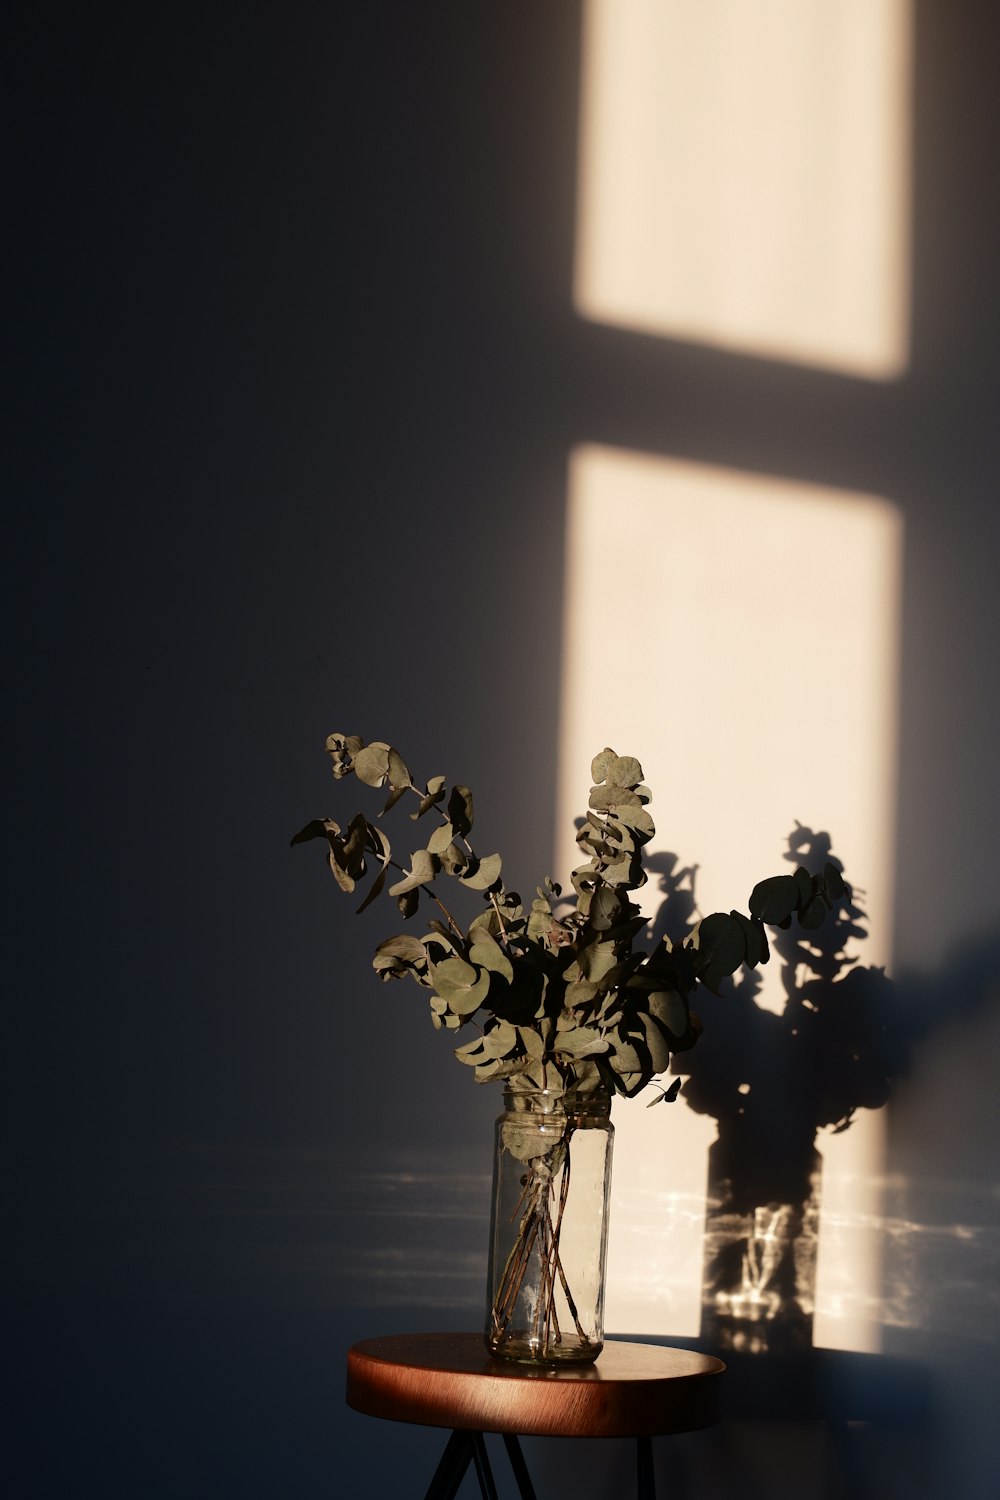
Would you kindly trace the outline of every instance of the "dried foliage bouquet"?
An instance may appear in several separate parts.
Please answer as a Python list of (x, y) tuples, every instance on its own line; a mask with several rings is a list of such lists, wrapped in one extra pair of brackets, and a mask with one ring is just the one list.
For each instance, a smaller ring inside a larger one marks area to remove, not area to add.
[[(816, 877), (801, 869), (760, 882), (751, 893), (748, 911), (706, 915), (679, 941), (663, 940), (649, 951), (636, 944), (649, 924), (630, 894), (646, 883), (641, 853), (656, 831), (647, 807), (652, 798), (638, 760), (605, 747), (593, 760), (588, 810), (578, 822), (577, 841), (585, 860), (573, 871), (571, 895), (547, 877), (528, 906), (504, 883), (500, 853), (478, 854), (471, 840), (474, 815), (472, 791), (437, 774), (420, 787), (395, 747), (335, 732), (326, 742), (336, 780), (353, 775), (370, 789), (389, 789), (379, 819), (405, 798), (417, 800), (411, 819), (433, 825), (426, 843), (397, 859), (382, 824), (359, 812), (344, 826), (331, 819), (312, 820), (291, 841), (325, 840), (330, 868), (340, 889), (352, 895), (370, 878), (359, 913), (385, 892), (408, 920), (428, 901), (433, 909), (422, 935), (393, 934), (377, 946), (372, 964), (382, 981), (410, 978), (428, 991), (433, 1026), (454, 1031), (472, 1024), (477, 1034), (454, 1051), (480, 1082), (503, 1079), (513, 1103), (503, 1126), (503, 1151), (524, 1165), (515, 1239), (493, 1289), (488, 1341), (501, 1350), (516, 1309), (528, 1304), (541, 1357), (555, 1357), (558, 1345), (587, 1349), (589, 1338), (567, 1280), (559, 1239), (569, 1192), (573, 1114), (564, 1101), (612, 1094), (633, 1097), (667, 1070), (672, 1054), (693, 1047), (702, 1027), (690, 1004), (700, 984), (713, 992), (740, 967), (756, 968), (770, 957), (765, 925), (818, 927), (847, 888), (832, 862)], [(465, 927), (442, 898), (441, 886), (450, 881), (482, 896), (484, 906)], [(680, 1077), (659, 1090), (652, 1103), (676, 1098)]]
[[(478, 1035), (455, 1052), (480, 1082), (501, 1078), (513, 1089), (591, 1092), (602, 1087), (631, 1098), (667, 1069), (671, 1054), (692, 1047), (701, 1028), (690, 1002), (700, 984), (716, 993), (722, 981), (743, 965), (753, 969), (770, 957), (765, 925), (817, 927), (846, 888), (838, 868), (830, 862), (819, 876), (801, 869), (760, 882), (751, 893), (748, 912), (713, 913), (701, 919), (679, 943), (665, 939), (650, 952), (634, 946), (648, 923), (629, 895), (645, 883), (641, 852), (655, 832), (640, 762), (606, 747), (593, 760), (588, 810), (578, 824), (577, 842), (587, 859), (571, 875), (573, 894), (567, 898), (550, 877), (538, 888), (529, 908), (503, 883), (501, 854), (478, 855), (470, 839), (474, 820), (472, 792), (438, 774), (419, 787), (400, 755), (387, 743), (334, 733), (325, 742), (336, 779), (354, 776), (370, 788), (389, 788), (381, 817), (408, 795), (417, 798), (414, 822), (431, 815), (434, 828), (425, 844), (400, 863), (381, 824), (358, 812), (345, 827), (331, 819), (315, 819), (292, 838), (293, 845), (319, 837), (327, 843), (329, 866), (340, 889), (350, 894), (373, 875), (359, 913), (385, 891), (408, 920), (427, 897), (436, 908), (423, 935), (397, 934), (378, 944), (372, 963), (381, 980), (410, 978), (429, 991), (432, 1024), (452, 1031), (474, 1022)], [(434, 886), (443, 877), (482, 895), (485, 908), (464, 928)], [(653, 1102), (676, 1095), (676, 1082)], [(390, 869), (400, 876), (386, 889)]]

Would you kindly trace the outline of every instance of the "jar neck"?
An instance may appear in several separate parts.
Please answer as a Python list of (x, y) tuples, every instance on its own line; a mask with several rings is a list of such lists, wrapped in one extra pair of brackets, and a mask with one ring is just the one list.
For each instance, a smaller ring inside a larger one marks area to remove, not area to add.
[(587, 1115), (596, 1118), (606, 1118), (610, 1115), (611, 1095), (603, 1086), (583, 1093), (574, 1087), (545, 1089), (517, 1088), (508, 1083), (504, 1088), (504, 1107), (507, 1112), (526, 1112), (534, 1114)]

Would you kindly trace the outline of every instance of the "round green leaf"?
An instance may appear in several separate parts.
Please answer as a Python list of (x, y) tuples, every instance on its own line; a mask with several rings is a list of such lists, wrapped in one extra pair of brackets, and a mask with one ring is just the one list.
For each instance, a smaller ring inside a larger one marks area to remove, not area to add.
[(376, 788), (383, 785), (388, 775), (390, 746), (382, 742), (374, 742), (358, 752), (354, 759), (354, 769), (359, 779), (366, 784)]
[(649, 1013), (675, 1038), (682, 1038), (687, 1031), (689, 1018), (687, 1004), (679, 992), (671, 990), (661, 990), (650, 994), (647, 1002)]
[(425, 848), (414, 852), (411, 857), (411, 870), (404, 878), (389, 889), (389, 894), (395, 896), (403, 895), (432, 880), (436, 873), (436, 866), (432, 855)]
[(401, 934), (392, 937), (379, 944), (376, 950), (376, 955), (382, 955), (409, 963), (415, 963), (422, 964), (426, 963), (427, 956), (422, 942), (416, 937), (406, 934)]
[(510, 959), (499, 944), (481, 927), (475, 934), (475, 941), (468, 954), (472, 963), (501, 975), (510, 983), (513, 979), (513, 969)]
[(643, 780), (643, 773), (641, 765), (636, 758), (629, 756), (615, 757), (605, 772), (605, 779), (609, 786), (633, 788), (639, 785)]
[(609, 747), (605, 747), (592, 761), (591, 772), (594, 783), (603, 783), (608, 769), (618, 758), (616, 752)]
[(435, 989), (452, 1011), (461, 1016), (471, 1015), (484, 1001), (489, 991), (490, 977), (488, 970), (477, 971), (473, 966), (456, 956), (445, 960), (434, 968), (432, 976)]
[(779, 875), (758, 883), (751, 893), (749, 904), (750, 915), (772, 925), (779, 925), (788, 919), (796, 908), (798, 897), (798, 888), (793, 876)]
[(395, 790), (404, 790), (412, 784), (410, 774), (398, 751), (391, 747), (388, 751), (388, 777), (391, 787)]
[(723, 979), (734, 973), (746, 956), (746, 941), (742, 927), (736, 919), (724, 913), (713, 913), (703, 919), (697, 930), (697, 947), (703, 956), (698, 968), (698, 978), (711, 989), (716, 989)]
[(500, 877), (502, 863), (501, 854), (497, 853), (488, 856), (477, 862), (470, 874), (459, 877), (462, 883), (471, 889), (484, 891), (489, 889)]
[(428, 841), (427, 848), (433, 854), (440, 856), (447, 850), (452, 841), (453, 831), (451, 823), (444, 823), (433, 832)]

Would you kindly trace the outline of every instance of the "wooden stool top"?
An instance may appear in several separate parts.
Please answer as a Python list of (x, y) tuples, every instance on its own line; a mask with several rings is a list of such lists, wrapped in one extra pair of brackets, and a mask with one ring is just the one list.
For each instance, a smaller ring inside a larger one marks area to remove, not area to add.
[(711, 1356), (662, 1346), (610, 1341), (594, 1364), (535, 1368), (490, 1357), (480, 1333), (435, 1333), (374, 1338), (355, 1345), (348, 1352), (347, 1403), (359, 1412), (392, 1420), (471, 1431), (555, 1436), (642, 1437), (694, 1430), (709, 1425), (715, 1417), (716, 1376), (726, 1370), (723, 1362)]

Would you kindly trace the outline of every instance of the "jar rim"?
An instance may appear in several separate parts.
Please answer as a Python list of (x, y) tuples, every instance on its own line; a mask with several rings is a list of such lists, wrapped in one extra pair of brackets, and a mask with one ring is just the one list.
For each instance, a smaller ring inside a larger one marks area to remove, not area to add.
[(576, 1085), (560, 1088), (533, 1088), (515, 1087), (509, 1082), (504, 1083), (504, 1102), (508, 1103), (519, 1099), (551, 1102), (554, 1107), (562, 1103), (569, 1103), (574, 1107), (584, 1107), (591, 1105), (598, 1107), (609, 1107), (613, 1096), (608, 1088), (603, 1084), (583, 1092)]

